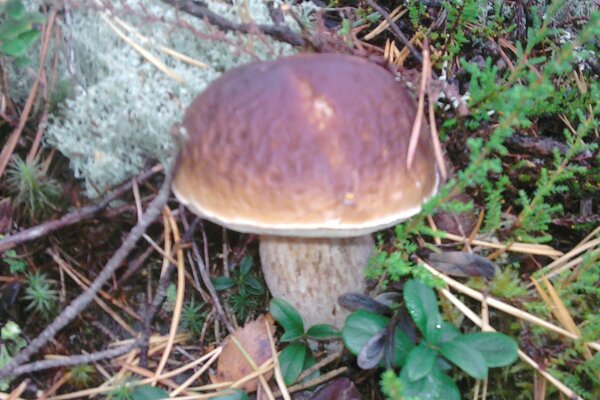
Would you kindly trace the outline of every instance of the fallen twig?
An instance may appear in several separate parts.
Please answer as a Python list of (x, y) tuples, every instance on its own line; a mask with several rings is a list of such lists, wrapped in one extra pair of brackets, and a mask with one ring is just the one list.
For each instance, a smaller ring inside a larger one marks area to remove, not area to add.
[(421, 55), (410, 42), (406, 36), (402, 32), (387, 12), (373, 0), (367, 0), (367, 3), (383, 16), (387, 22), (391, 30), (398, 40), (404, 44), (408, 48), (419, 63), (423, 64), (423, 59)]
[(93, 353), (68, 356), (55, 359), (37, 361), (14, 368), (11, 372), (12, 375), (19, 375), (52, 368), (69, 366), (92, 363), (104, 359), (113, 358), (129, 352), (139, 344), (137, 340), (130, 344)]
[(159, 192), (149, 206), (144, 214), (144, 218), (137, 223), (129, 233), (121, 246), (111, 258), (91, 285), (88, 290), (79, 295), (70, 305), (66, 307), (52, 323), (48, 326), (23, 350), (16, 355), (5, 367), (0, 370), (0, 379), (13, 375), (18, 367), (25, 362), (72, 320), (82, 312), (93, 299), (104, 283), (108, 281), (134, 247), (149, 226), (159, 215), (163, 206), (167, 203), (170, 193), (170, 187), (175, 163), (173, 162), (165, 175), (165, 179)]
[(235, 31), (243, 33), (252, 33), (261, 32), (272, 37), (277, 40), (288, 43), (294, 46), (302, 46), (306, 43), (302, 37), (285, 25), (281, 24), (272, 25), (241, 23), (235, 23), (213, 12), (206, 6), (199, 2), (188, 0), (164, 0), (162, 1), (173, 6), (179, 10), (201, 19), (205, 19), (211, 24), (225, 31)]
[[(131, 188), (131, 180), (129, 180), (115, 190), (107, 195), (98, 204), (83, 207), (56, 220), (49, 221), (6, 237), (0, 240), (0, 252), (3, 252), (16, 246), (21, 244), (44, 236), (55, 231), (80, 222), (84, 220), (92, 217), (105, 208), (113, 201), (128, 192)], [(136, 177), (138, 182), (146, 180), (158, 172), (162, 170), (162, 166), (158, 165)]]

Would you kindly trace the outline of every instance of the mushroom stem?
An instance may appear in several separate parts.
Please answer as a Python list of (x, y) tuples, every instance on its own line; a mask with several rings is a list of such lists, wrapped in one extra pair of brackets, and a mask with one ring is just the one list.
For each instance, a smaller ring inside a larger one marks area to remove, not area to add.
[(316, 324), (326, 323), (341, 329), (349, 312), (339, 305), (337, 300), (340, 295), (347, 292), (356, 292), (363, 293), (366, 287), (364, 271), (376, 245), (371, 235), (350, 238), (304, 238), (269, 236), (260, 236), (260, 256), (265, 280), (273, 297), (284, 299), (294, 306), (302, 316), (306, 328)]

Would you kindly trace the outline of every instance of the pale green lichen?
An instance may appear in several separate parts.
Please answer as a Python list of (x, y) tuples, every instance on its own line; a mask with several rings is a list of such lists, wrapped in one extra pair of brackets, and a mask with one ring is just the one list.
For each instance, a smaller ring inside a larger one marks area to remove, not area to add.
[[(137, 173), (151, 162), (164, 161), (170, 156), (172, 144), (171, 127), (181, 119), (187, 104), (223, 71), (256, 59), (270, 59), (295, 52), (290, 45), (278, 42), (264, 36), (242, 36), (231, 33), (225, 35), (226, 40), (213, 40), (201, 37), (177, 23), (175, 9), (158, 1), (125, 0), (113, 3), (114, 13), (155, 43), (171, 48), (207, 64), (209, 68), (200, 68), (174, 59), (133, 35), (131, 37), (160, 59), (179, 76), (183, 78), (183, 82), (178, 82), (159, 70), (117, 36), (99, 16), (98, 10), (71, 8), (71, 21), (63, 26), (66, 45), (60, 50), (65, 54), (73, 53), (75, 70), (69, 72), (67, 59), (61, 61), (62, 79), (72, 83), (72, 93), (50, 118), (45, 138), (47, 144), (57, 148), (67, 157), (76, 176), (84, 180), (87, 194), (91, 197), (97, 196), (113, 185)], [(215, 0), (208, 2), (210, 9), (237, 23), (242, 20), (243, 0), (236, 0), (230, 5)], [(249, 0), (245, 18), (250, 17), (256, 24), (273, 24), (264, 1)], [(181, 14), (180, 18), (198, 31), (210, 34), (216, 28), (207, 26), (199, 19)], [(315, 6), (306, 3), (295, 6), (298, 15), (305, 15)]]

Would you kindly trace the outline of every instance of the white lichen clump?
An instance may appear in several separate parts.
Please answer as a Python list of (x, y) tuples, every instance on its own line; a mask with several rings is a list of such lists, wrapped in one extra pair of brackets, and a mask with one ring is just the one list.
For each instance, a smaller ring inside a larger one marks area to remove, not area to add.
[[(256, 59), (271, 59), (295, 52), (292, 47), (264, 36), (227, 34), (219, 39), (220, 33), (197, 18), (180, 13), (179, 20), (174, 8), (157, 1), (124, 0), (113, 3), (114, 11), (108, 16), (113, 23), (117, 17), (136, 30), (127, 35), (166, 64), (183, 81), (177, 81), (160, 70), (118, 36), (99, 15), (103, 12), (83, 6), (70, 8), (70, 18), (63, 26), (64, 37), (63, 54), (73, 54), (75, 62), (61, 61), (62, 78), (73, 88), (70, 97), (63, 101), (57, 112), (51, 116), (45, 137), (46, 143), (56, 148), (68, 157), (75, 175), (84, 180), (87, 196), (96, 197), (113, 185), (134, 175), (152, 162), (165, 161), (171, 154), (173, 139), (171, 135), (172, 126), (181, 120), (184, 110), (194, 97), (222, 72)], [(208, 2), (212, 10), (233, 21), (272, 24), (265, 2), (260, 0), (234, 0), (232, 6), (216, 0)], [(207, 64), (205, 69), (180, 61), (160, 51), (156, 45), (165, 46)], [(313, 6), (309, 3), (293, 6), (299, 15), (305, 15)], [(136, 33), (146, 36), (150, 41), (139, 38)], [(116, 26), (126, 33), (122, 24)]]

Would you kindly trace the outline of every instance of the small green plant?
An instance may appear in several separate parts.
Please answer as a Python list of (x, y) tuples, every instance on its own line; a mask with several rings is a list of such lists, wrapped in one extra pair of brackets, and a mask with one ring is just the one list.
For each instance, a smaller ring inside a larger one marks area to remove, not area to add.
[(249, 398), (247, 393), (241, 390), (237, 389), (232, 389), (234, 390), (230, 390), (226, 391), (226, 394), (221, 395), (217, 397), (213, 397), (214, 400), (248, 400)]
[(95, 370), (93, 366), (88, 364), (83, 364), (74, 366), (70, 370), (71, 375), (70, 380), (75, 386), (80, 387), (87, 387), (91, 383), (92, 375), (94, 374)]
[(232, 293), (227, 300), (228, 304), (232, 309), (240, 320), (245, 320), (251, 311), (257, 308), (260, 298), (265, 292), (265, 286), (257, 277), (256, 273), (253, 269), (253, 259), (249, 256), (243, 257), (238, 266), (233, 266), (230, 277), (217, 277), (212, 279), (216, 290), (220, 291), (230, 289)]
[(24, 66), (30, 63), (30, 59), (26, 55), (29, 50), (37, 41), (41, 34), (39, 25), (45, 22), (45, 17), (38, 13), (27, 12), (21, 0), (10, 0), (0, 3), (0, 12), (3, 17), (0, 27), (0, 53), (13, 58), (15, 66)]
[(181, 328), (189, 332), (195, 336), (199, 336), (206, 320), (207, 312), (203, 310), (203, 304), (196, 304), (193, 298), (182, 308), (181, 319), (180, 324)]
[(270, 303), (269, 310), (274, 319), (281, 325), (285, 333), (281, 336), (280, 341), (289, 343), (280, 354), (279, 358), (282, 374), (286, 385), (291, 385), (295, 383), (302, 371), (314, 364), (315, 361), (308, 343), (308, 339), (320, 342), (334, 340), (339, 338), (340, 334), (338, 330), (331, 326), (326, 324), (320, 324), (312, 326), (305, 330), (304, 323), (300, 315), (291, 304), (281, 299), (272, 299)]
[(53, 288), (54, 282), (48, 278), (46, 274), (38, 272), (27, 274), (27, 285), (24, 297), (29, 303), (26, 309), (34, 311), (41, 314), (46, 317), (49, 317), (55, 309), (58, 298), (58, 292)]
[(29, 218), (33, 220), (48, 214), (48, 211), (55, 209), (60, 193), (58, 184), (53, 180), (47, 177), (40, 162), (36, 160), (30, 163), (23, 160), (16, 154), (11, 160), (7, 174), (7, 182), (11, 190), (15, 196), (16, 203), (20, 205), (27, 210)]
[[(5, 251), (2, 255), (1, 260), (9, 266), (9, 270), (11, 274), (16, 275), (14, 274), (24, 273), (26, 269), (26, 263), (19, 257), (14, 249), (10, 249)], [(5, 236), (0, 235), (0, 240)]]
[(399, 317), (402, 311), (398, 304), (391, 318), (366, 310), (355, 311), (348, 317), (342, 331), (342, 336), (345, 346), (358, 357), (359, 366), (368, 369), (378, 366), (401, 369), (398, 377), (393, 377), (389, 372), (382, 380), (383, 390), (392, 399), (422, 398), (451, 400), (461, 398), (457, 385), (447, 374), (453, 364), (475, 379), (486, 379), (489, 368), (506, 366), (517, 360), (517, 344), (513, 339), (503, 334), (490, 332), (479, 332), (463, 334), (453, 325), (443, 319), (438, 308), (438, 300), (432, 288), (415, 279), (411, 279), (404, 284), (403, 292), (404, 306), (421, 335), (417, 343), (413, 342), (405, 331), (399, 327)]
[[(4, 368), (12, 359), (13, 355), (17, 353), (25, 347), (27, 343), (22, 334), (21, 328), (14, 321), (7, 321), (0, 331), (0, 336), (1, 340), (0, 347), (0, 368)], [(9, 390), (9, 385), (12, 379), (4, 379), (0, 381), (0, 390), (5, 391)]]

